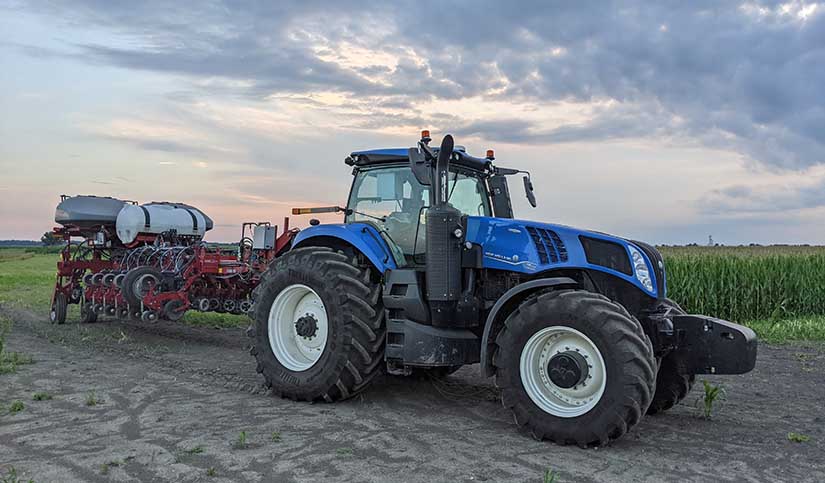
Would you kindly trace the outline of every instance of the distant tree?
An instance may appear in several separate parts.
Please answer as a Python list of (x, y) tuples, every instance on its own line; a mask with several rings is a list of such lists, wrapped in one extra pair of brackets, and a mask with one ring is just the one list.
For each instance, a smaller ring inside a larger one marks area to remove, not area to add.
[(62, 240), (55, 236), (53, 232), (46, 232), (41, 238), (41, 243), (45, 246), (52, 246), (60, 244)]

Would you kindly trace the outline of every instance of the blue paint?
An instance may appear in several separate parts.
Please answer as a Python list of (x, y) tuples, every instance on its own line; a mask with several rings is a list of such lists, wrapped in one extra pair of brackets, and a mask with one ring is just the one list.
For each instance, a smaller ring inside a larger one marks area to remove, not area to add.
[[(624, 247), (630, 261), (629, 246), (637, 247), (627, 240), (599, 233), (576, 229), (568, 226), (522, 220), (518, 220), (473, 216), (469, 216), (467, 223), (466, 240), (482, 246), (484, 254), (482, 264), (484, 268), (497, 269), (528, 274), (536, 274), (553, 269), (581, 269), (596, 270), (610, 274), (629, 282), (651, 296), (657, 297), (655, 273), (651, 262), (643, 251), (639, 249), (647, 265), (653, 284), (653, 291), (647, 290), (636, 277), (605, 267), (588, 263), (583, 247), (578, 237), (583, 235), (616, 243)], [(568, 259), (564, 261), (542, 263), (537, 250), (525, 226), (529, 226), (551, 230), (557, 234), (567, 249)]]
[(409, 148), (386, 148), (382, 149), (378, 149), (359, 151), (352, 152), (352, 156), (358, 156), (362, 155), (371, 156), (396, 156), (406, 158), (408, 158)]
[(293, 242), (294, 247), (313, 244), (307, 241), (315, 237), (330, 237), (340, 239), (350, 244), (366, 256), (378, 271), (382, 273), (389, 269), (397, 268), (396, 264), (389, 247), (380, 234), (374, 227), (364, 223), (353, 223), (349, 224), (324, 224), (310, 227), (300, 231)]

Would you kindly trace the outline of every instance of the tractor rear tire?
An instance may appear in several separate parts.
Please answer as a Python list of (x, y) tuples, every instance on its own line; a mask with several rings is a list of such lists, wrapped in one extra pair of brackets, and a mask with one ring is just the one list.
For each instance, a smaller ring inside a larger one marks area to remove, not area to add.
[(560, 444), (576, 444), (582, 447), (605, 444), (620, 437), (640, 421), (652, 400), (656, 373), (656, 363), (651, 342), (639, 322), (622, 306), (599, 294), (578, 290), (544, 291), (523, 301), (507, 318), (497, 337), (493, 362), (496, 369), (496, 385), (501, 389), (503, 405), (512, 410), (516, 423), (538, 440), (547, 439)]
[(50, 313), (50, 322), (53, 324), (64, 324), (66, 320), (68, 304), (65, 294), (56, 292)]
[(364, 390), (377, 375), (383, 372), (386, 329), (379, 276), (371, 267), (359, 266), (354, 258), (324, 247), (308, 247), (291, 250), (272, 263), (254, 292), (253, 324), (248, 333), (255, 341), (250, 353), (257, 359), (257, 369), (275, 395), (294, 400), (332, 402), (349, 398)]
[[(648, 414), (656, 414), (669, 410), (685, 398), (690, 392), (695, 381), (695, 375), (687, 373), (683, 368), (683, 363), (670, 353), (659, 361), (655, 393), (651, 404), (648, 410)], [(669, 299), (665, 299), (663, 305), (670, 309), (673, 313), (682, 314), (686, 313), (677, 303)]]

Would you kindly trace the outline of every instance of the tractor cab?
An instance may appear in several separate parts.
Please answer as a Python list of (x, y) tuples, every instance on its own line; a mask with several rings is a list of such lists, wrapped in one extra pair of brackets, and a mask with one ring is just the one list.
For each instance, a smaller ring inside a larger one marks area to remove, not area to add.
[[(430, 170), (416, 167), (416, 157), (410, 155), (410, 149), (394, 149), (380, 149), (354, 152), (344, 161), (353, 167), (354, 178), (345, 212), (345, 223), (367, 223), (376, 227), (392, 247), (397, 266), (420, 266), (426, 262), (426, 212), (435, 202)], [(532, 199), (532, 186), (529, 182), (529, 174), (518, 170), (493, 166), (494, 152), (488, 149), (485, 159), (469, 155), (463, 147), (457, 145), (453, 151), (446, 181), (447, 201), (464, 216), (512, 218), (513, 214), (506, 176), (518, 173), (526, 173), (525, 184), (529, 199)], [(421, 143), (429, 144), (429, 132), (423, 131)], [(438, 153), (439, 148), (432, 148), (433, 153)]]

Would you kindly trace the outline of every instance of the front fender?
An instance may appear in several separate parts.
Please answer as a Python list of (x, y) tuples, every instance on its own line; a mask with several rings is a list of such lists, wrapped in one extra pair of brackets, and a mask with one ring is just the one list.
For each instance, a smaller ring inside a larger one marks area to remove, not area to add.
[(482, 375), (488, 377), (494, 375), (495, 370), (492, 363), (492, 355), (495, 338), (493, 331), (500, 327), (504, 322), (503, 317), (512, 310), (502, 310), (506, 307), (513, 309), (512, 304), (521, 302), (531, 293), (546, 288), (553, 288), (574, 287), (578, 285), (576, 281), (567, 277), (553, 277), (534, 280), (517, 285), (506, 292), (499, 298), (487, 316), (481, 341), (480, 363)]
[(390, 248), (379, 233), (377, 229), (365, 223), (352, 223), (350, 224), (329, 224), (313, 226), (300, 231), (293, 242), (293, 247), (308, 246), (313, 245), (313, 240), (321, 242), (320, 237), (339, 239), (352, 246), (367, 258), (379, 273), (383, 273), (389, 269), (396, 269), (397, 267)]

